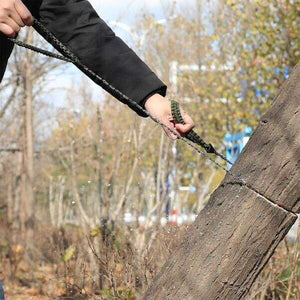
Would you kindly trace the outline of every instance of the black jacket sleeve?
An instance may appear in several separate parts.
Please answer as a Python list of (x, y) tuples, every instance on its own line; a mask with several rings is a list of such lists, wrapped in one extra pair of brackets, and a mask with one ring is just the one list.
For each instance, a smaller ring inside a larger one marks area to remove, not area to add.
[[(115, 34), (97, 14), (89, 2), (85, 0), (24, 0), (24, 2), (35, 16), (64, 44), (80, 59), (83, 64), (87, 65), (90, 69), (103, 78), (110, 84), (137, 103), (143, 105), (145, 99), (156, 92), (164, 96), (166, 92), (166, 87), (142, 60), (119, 38)], [(121, 96), (112, 93), (104, 85), (103, 88), (107, 90), (122, 102), (126, 102)], [(127, 103), (128, 105), (141, 116), (145, 116), (143, 112)]]
[(0, 84), (2, 80), (4, 75), (7, 64), (8, 59), (12, 51), (13, 47), (13, 43), (8, 40), (4, 34), (0, 33)]

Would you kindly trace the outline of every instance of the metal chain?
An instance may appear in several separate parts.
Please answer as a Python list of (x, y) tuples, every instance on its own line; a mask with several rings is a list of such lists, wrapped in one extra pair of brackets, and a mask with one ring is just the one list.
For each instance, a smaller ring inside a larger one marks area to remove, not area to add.
[[(103, 87), (105, 87), (111, 94), (120, 96), (124, 102), (128, 103), (138, 109), (144, 113), (154, 121), (169, 131), (183, 141), (192, 148), (198, 153), (202, 155), (207, 159), (233, 177), (239, 183), (248, 187), (249, 187), (247, 183), (242, 179), (235, 175), (228, 169), (210, 157), (208, 154), (197, 147), (184, 136), (179, 135), (178, 133), (166, 125), (156, 118), (152, 116), (149, 112), (130, 98), (117, 89), (111, 85), (103, 78), (90, 69), (80, 61), (78, 57), (74, 54), (62, 43), (42, 24), (37, 20), (35, 19), (33, 25), (34, 29), (40, 33), (42, 33), (44, 38), (58, 49), (64, 56), (59, 55), (22, 42), (15, 39), (9, 38), (10, 41), (16, 44), (21, 47), (34, 51), (43, 55), (55, 58), (55, 59), (62, 60), (67, 62), (71, 62), (75, 65), (98, 84)], [(223, 160), (231, 164), (233, 164), (224, 157), (224, 156), (216, 151), (212, 152), (212, 153), (217, 155)], [(253, 190), (257, 192), (255, 189), (251, 188)]]

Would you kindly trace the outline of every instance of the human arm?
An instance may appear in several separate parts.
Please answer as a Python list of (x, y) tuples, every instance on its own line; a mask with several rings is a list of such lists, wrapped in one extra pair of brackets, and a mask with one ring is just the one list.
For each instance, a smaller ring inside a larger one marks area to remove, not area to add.
[[(156, 116), (159, 120), (182, 135), (193, 127), (193, 123), (190, 117), (183, 113), (186, 125), (175, 125), (170, 121), (171, 113), (170, 103), (165, 97), (167, 87), (137, 55), (118, 37), (114, 33), (98, 15), (88, 1), (81, 1), (71, 0), (66, 2), (66, 0), (44, 0), (40, 10), (40, 20), (57, 38), (71, 49), (73, 53), (78, 56), (81, 61), (97, 74), (98, 74), (112, 86), (142, 107), (144, 107), (151, 115)], [(126, 104), (141, 116), (147, 116), (144, 112), (121, 97), (120, 94), (116, 93), (105, 86), (101, 86), (122, 102)], [(172, 137), (169, 131), (165, 130), (168, 136)]]
[[(30, 13), (38, 20), (81, 60), (80, 61), (95, 73), (102, 77), (108, 83), (127, 97), (142, 106), (145, 100), (155, 92), (165, 95), (167, 89), (165, 84), (159, 80), (146, 64), (142, 62), (134, 52), (119, 38), (114, 33), (107, 25), (97, 14), (89, 2), (85, 0), (22, 0), (1, 0), (0, 13), (0, 30), (4, 33), (0, 34), (0, 81), (4, 73), (7, 61), (13, 47), (13, 44), (3, 35), (14, 36), (26, 22), (30, 26), (32, 23), (32, 17)], [(140, 115), (145, 116), (147, 115), (135, 105), (128, 103), (127, 99), (108, 87), (100, 84), (105, 89), (120, 101), (128, 105)], [(47, 39), (47, 34), (40, 32), (43, 37)]]
[[(133, 110), (141, 116), (147, 116), (134, 102), (142, 107), (145, 100), (155, 92), (165, 97), (167, 87), (139, 57), (124, 43), (98, 15), (89, 2), (85, 0), (43, 0), (39, 8), (38, 17), (41, 23), (78, 57), (81, 62), (96, 74), (103, 78), (109, 84), (103, 84), (98, 81), (99, 85), (120, 101), (126, 104)], [(49, 42), (52, 42), (43, 32), (40, 32)], [(133, 101), (127, 101), (128, 97)], [(93, 76), (89, 77), (94, 80)], [(116, 92), (117, 89), (121, 93)]]
[[(135, 53), (119, 38), (114, 33), (98, 15), (88, 1), (70, 0), (45, 0), (41, 1), (27, 0), (23, 1), (36, 18), (79, 58), (82, 63), (87, 66), (95, 73), (101, 76), (110, 85), (100, 85), (119, 100), (129, 106), (141, 116), (147, 116), (137, 105), (133, 105), (120, 95), (125, 95), (141, 107), (145, 107), (150, 114), (157, 117), (161, 122), (175, 130), (182, 135), (193, 127), (193, 123), (190, 117), (184, 114), (186, 125), (175, 125), (172, 121), (169, 101), (162, 96), (165, 96), (167, 87)], [(165, 130), (167, 135), (174, 138), (168, 130)], [(47, 39), (48, 37), (43, 32), (39, 32)], [(12, 2), (21, 0), (2, 0)], [(115, 89), (120, 91), (122, 93), (115, 93)], [(16, 33), (20, 28), (15, 28)], [(112, 86), (116, 89), (109, 88)]]

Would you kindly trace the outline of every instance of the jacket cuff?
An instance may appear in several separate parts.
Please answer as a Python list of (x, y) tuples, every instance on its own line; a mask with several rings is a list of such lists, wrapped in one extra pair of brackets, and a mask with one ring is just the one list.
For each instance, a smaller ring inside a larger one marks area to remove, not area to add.
[[(158, 78), (153, 72), (151, 75), (147, 77), (139, 87), (136, 87), (135, 91), (135, 95), (132, 95), (132, 99), (136, 99), (137, 100), (135, 102), (139, 105), (144, 109), (145, 109), (145, 104), (148, 99), (155, 94), (159, 94), (164, 97), (166, 96), (167, 88), (167, 86), (161, 81)], [(129, 103), (126, 104), (140, 116), (143, 117), (147, 117), (149, 116), (142, 111), (142, 110), (134, 106)]]

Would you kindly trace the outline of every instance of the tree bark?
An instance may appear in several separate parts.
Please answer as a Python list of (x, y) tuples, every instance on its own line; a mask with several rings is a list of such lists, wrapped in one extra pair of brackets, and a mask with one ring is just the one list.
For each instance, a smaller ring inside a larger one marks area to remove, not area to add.
[(146, 293), (144, 299), (179, 299), (190, 300), (199, 299), (203, 300), (210, 299), (244, 299), (248, 293), (253, 283), (279, 244), (295, 221), (300, 210), (300, 64), (298, 64), (282, 88), (258, 126), (232, 170), (233, 174), (243, 179), (247, 186), (240, 183), (228, 174), (219, 187), (212, 195), (207, 205), (197, 218), (179, 247), (166, 263)]
[[(33, 140), (33, 93), (32, 66), (31, 68), (32, 60), (32, 51), (26, 52), (26, 57), (24, 63), (25, 70), (24, 71), (24, 86), (25, 108), (25, 129), (24, 162), (25, 176), (26, 210), (26, 229), (27, 247), (32, 248), (34, 240), (34, 225), (35, 221), (34, 210), (34, 203), (35, 199), (34, 190), (34, 163)], [(30, 45), (33, 40), (33, 30), (32, 28), (28, 30), (26, 40)]]

